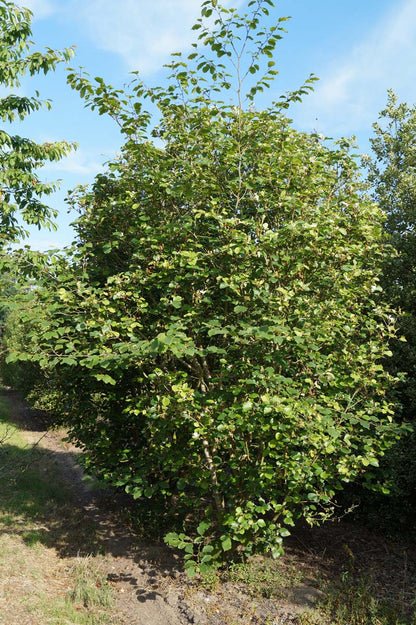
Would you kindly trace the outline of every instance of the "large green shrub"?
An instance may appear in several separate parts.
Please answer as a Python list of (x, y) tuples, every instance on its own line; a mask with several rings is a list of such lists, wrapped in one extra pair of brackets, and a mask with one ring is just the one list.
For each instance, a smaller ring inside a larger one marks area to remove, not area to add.
[[(169, 505), (183, 518), (184, 534), (169, 534), (168, 541), (186, 550), (188, 570), (206, 566), (229, 550), (280, 552), (282, 540), (297, 517), (320, 519), (331, 513), (334, 492), (375, 464), (396, 435), (384, 394), (390, 379), (379, 362), (386, 356), (393, 325), (387, 311), (374, 300), (383, 256), (380, 210), (362, 197), (358, 171), (344, 140), (331, 149), (318, 136), (296, 131), (281, 112), (289, 100), (299, 98), (308, 86), (259, 112), (252, 101), (274, 73), (270, 64), (265, 77), (248, 84), (244, 109), (244, 77), (256, 76), (263, 53), (269, 58), (280, 34), (278, 29), (262, 30), (259, 18), (271, 1), (252, 2), (248, 17), (217, 7), (213, 0), (203, 5), (203, 17), (215, 16), (214, 30), (201, 29), (200, 45), (187, 61), (176, 56), (167, 88), (149, 90), (137, 81), (130, 97), (98, 82), (94, 85), (84, 77), (71, 76), (72, 84), (84, 94), (89, 105), (116, 117), (127, 137), (120, 159), (96, 180), (90, 192), (79, 191), (78, 242), (71, 261), (58, 260), (34, 294), (37, 302), (27, 314), (42, 319), (31, 356), (50, 376), (51, 396), (75, 440), (86, 449), (88, 464), (105, 479), (122, 486), (138, 500)], [(236, 66), (236, 102), (229, 105), (211, 96), (232, 89), (228, 66)], [(153, 130), (141, 101), (147, 97), (159, 106), (160, 121)], [(244, 47), (255, 44), (255, 51), (244, 57)]]

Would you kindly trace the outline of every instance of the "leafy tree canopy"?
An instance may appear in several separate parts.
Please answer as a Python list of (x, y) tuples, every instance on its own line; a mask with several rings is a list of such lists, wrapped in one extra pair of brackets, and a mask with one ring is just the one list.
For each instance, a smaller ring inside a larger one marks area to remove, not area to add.
[(396, 255), (386, 260), (383, 273), (383, 286), (387, 298), (399, 311), (399, 326), (400, 334), (405, 337), (406, 341), (395, 340), (393, 344), (394, 357), (389, 365), (391, 371), (407, 373), (406, 380), (399, 387), (404, 419), (414, 419), (416, 412), (416, 288), (415, 276), (416, 256), (416, 106), (411, 107), (404, 103), (399, 103), (394, 93), (390, 91), (386, 108), (380, 114), (380, 121), (374, 125), (374, 136), (371, 140), (373, 158), (368, 161), (369, 173), (368, 178), (373, 190), (373, 196), (385, 213), (385, 229), (389, 241), (396, 251)]
[(416, 508), (416, 453), (414, 423), (416, 412), (416, 292), (415, 272), (416, 268), (416, 107), (401, 103), (393, 92), (389, 90), (386, 108), (381, 111), (378, 122), (374, 126), (374, 134), (371, 140), (373, 156), (367, 159), (368, 177), (374, 200), (378, 202), (384, 214), (384, 230), (388, 241), (395, 253), (385, 258), (381, 280), (383, 292), (379, 295), (396, 308), (397, 322), (397, 336), (391, 340), (392, 357), (385, 361), (385, 366), (392, 375), (400, 375), (401, 381), (396, 387), (388, 389), (389, 394), (398, 398), (395, 417), (407, 425), (408, 432), (385, 456), (380, 467), (390, 485), (390, 498), (366, 497), (363, 512), (371, 522), (388, 529), (402, 532), (413, 531)]

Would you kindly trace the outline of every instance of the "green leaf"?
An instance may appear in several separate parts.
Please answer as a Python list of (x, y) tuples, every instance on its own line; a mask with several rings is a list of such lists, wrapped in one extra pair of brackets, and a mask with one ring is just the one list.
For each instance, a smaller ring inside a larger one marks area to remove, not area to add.
[(61, 364), (65, 364), (73, 366), (74, 364), (76, 367), (77, 363), (76, 359), (69, 357), (65, 357), (67, 358), (63, 358), (61, 362), (63, 363)]
[(222, 549), (225, 553), (226, 552), (232, 549), (232, 542), (230, 537), (228, 536), (222, 536), (221, 539), (221, 543)]
[(211, 527), (211, 523), (204, 521), (203, 521), (198, 525), (197, 530), (197, 531), (200, 536), (204, 536), (206, 533)]
[(109, 375), (107, 374), (94, 374), (94, 376), (96, 380), (104, 382), (105, 384), (116, 385), (116, 380)]

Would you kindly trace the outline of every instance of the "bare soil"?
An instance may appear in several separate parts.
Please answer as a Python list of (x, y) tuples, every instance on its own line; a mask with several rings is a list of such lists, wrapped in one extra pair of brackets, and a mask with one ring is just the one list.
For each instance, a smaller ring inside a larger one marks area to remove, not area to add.
[[(319, 587), (322, 581), (338, 578), (343, 571), (360, 570), (370, 573), (381, 597), (387, 596), (409, 604), (416, 596), (416, 546), (392, 542), (355, 524), (346, 522), (330, 523), (317, 530), (298, 529), (288, 542), (285, 556), (280, 560), (278, 585), (269, 596), (259, 596), (246, 581), (219, 579), (203, 584), (189, 581), (182, 569), (180, 558), (163, 544), (143, 540), (128, 525), (119, 513), (120, 506), (115, 492), (97, 489), (84, 475), (77, 462), (78, 450), (62, 440), (66, 432), (47, 429), (47, 424), (42, 414), (33, 410), (15, 393), (11, 391), (6, 394), (14, 421), (21, 429), (29, 446), (38, 445), (53, 462), (68, 488), (68, 504), (63, 511), (56, 510), (52, 518), (42, 520), (51, 547), (50, 562), (43, 562), (42, 584), (60, 584), (56, 571), (69, 566), (74, 559), (103, 553), (104, 574), (116, 591), (116, 609), (113, 622), (122, 625), (184, 625), (190, 623), (201, 625), (283, 625), (299, 623), (299, 614), (316, 609), (324, 594)], [(34, 582), (21, 576), (13, 577), (15, 586), (11, 595), (15, 597), (16, 605), (1, 606), (0, 624), (9, 625), (16, 624), (16, 607), (25, 592), (25, 585)]]

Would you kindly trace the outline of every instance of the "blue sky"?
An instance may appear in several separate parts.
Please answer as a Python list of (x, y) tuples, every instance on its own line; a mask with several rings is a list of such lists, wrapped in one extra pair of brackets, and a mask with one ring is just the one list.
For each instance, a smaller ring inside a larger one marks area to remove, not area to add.
[[(292, 16), (285, 26), (288, 32), (277, 48), (275, 59), (279, 75), (267, 95), (269, 102), (289, 90), (296, 89), (312, 72), (320, 78), (313, 93), (289, 112), (297, 128), (309, 131), (315, 130), (333, 138), (356, 135), (361, 152), (367, 152), (371, 126), (386, 103), (387, 88), (393, 88), (401, 100), (416, 103), (416, 0), (350, 0), (344, 3), (333, 0), (276, 0), (271, 19), (281, 16)], [(172, 51), (187, 51), (195, 35), (190, 28), (199, 16), (200, 0), (59, 0), (21, 0), (34, 12), (33, 39), (38, 47), (54, 47), (77, 46), (73, 67), (83, 66), (93, 76), (101, 76), (115, 87), (129, 82), (129, 72), (138, 70), (148, 84), (160, 84), (164, 74), (160, 70)], [(87, 184), (119, 150), (122, 139), (114, 122), (84, 108), (82, 100), (65, 84), (65, 73), (61, 67), (54, 75), (24, 80), (21, 91), (29, 96), (37, 88), (42, 97), (53, 99), (53, 111), (32, 114), (17, 131), (38, 141), (69, 140), (79, 143), (79, 149), (63, 162), (44, 167), (43, 175), (46, 180), (62, 179), (61, 190), (50, 202), (60, 211), (58, 232), (33, 231), (28, 243), (38, 249), (68, 245), (74, 237), (68, 225), (77, 215), (68, 214), (64, 199), (68, 190), (79, 184)], [(244, 9), (247, 3), (243, 0), (226, 0), (223, 4)]]

